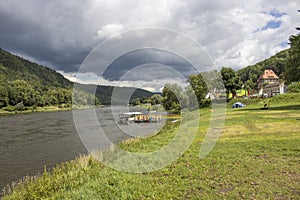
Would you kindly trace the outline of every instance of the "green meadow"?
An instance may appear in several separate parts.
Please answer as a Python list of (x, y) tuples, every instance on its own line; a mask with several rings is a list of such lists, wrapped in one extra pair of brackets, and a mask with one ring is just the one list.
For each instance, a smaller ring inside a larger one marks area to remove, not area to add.
[[(41, 175), (34, 177), (24, 177), (22, 181), (6, 188), (3, 200), (32, 199), (299, 199), (300, 193), (300, 94), (285, 94), (268, 99), (242, 100), (248, 106), (232, 110), (230, 102), (227, 107), (225, 123), (220, 137), (213, 149), (205, 158), (199, 158), (199, 151), (205, 137), (213, 110), (209, 109), (200, 109), (200, 115), (201, 121), (198, 127), (191, 127), (188, 121), (182, 122), (182, 126), (186, 126), (190, 130), (196, 130), (197, 134), (191, 145), (183, 155), (166, 167), (156, 171), (138, 174), (121, 172), (105, 166), (96, 160), (90, 155), (78, 157), (76, 160), (60, 164), (52, 170), (46, 170)], [(135, 139), (122, 142), (119, 146), (125, 150), (135, 152), (150, 152), (165, 146), (174, 137), (180, 122), (175, 123), (169, 123), (156, 135), (143, 139)], [(265, 110), (260, 109), (266, 101), (269, 105), (269, 109)], [(190, 114), (192, 119), (194, 112)]]

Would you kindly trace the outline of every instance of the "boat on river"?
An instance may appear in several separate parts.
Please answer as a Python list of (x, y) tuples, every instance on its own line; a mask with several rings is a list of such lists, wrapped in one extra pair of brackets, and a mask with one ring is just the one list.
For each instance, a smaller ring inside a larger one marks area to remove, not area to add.
[(122, 124), (139, 123), (150, 123), (161, 122), (162, 120), (162, 115), (158, 113), (154, 112), (143, 113), (141, 112), (127, 112), (125, 113), (119, 114), (119, 123)]

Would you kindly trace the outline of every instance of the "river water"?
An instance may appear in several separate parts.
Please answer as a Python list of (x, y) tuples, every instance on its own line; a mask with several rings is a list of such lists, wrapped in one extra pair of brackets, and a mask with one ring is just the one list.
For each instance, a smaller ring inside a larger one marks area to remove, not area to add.
[[(74, 123), (73, 115), (71, 111), (65, 111), (61, 112), (50, 112), (12, 115), (4, 116), (0, 116), (0, 189), (14, 181), (18, 181), (22, 177), (29, 175), (35, 175), (44, 170), (44, 166), (51, 168), (59, 163), (73, 159), (81, 154), (86, 154), (87, 151), (80, 138)], [(90, 113), (92, 112), (96, 113), (98, 123), (108, 139), (115, 144), (133, 136), (141, 136), (141, 130), (145, 130), (145, 134), (155, 133), (162, 127), (163, 123), (156, 125), (143, 124), (135, 125), (117, 125), (115, 121), (117, 114), (123, 112), (123, 108), (114, 110), (114, 115), (110, 107), (95, 109), (88, 109), (76, 111), (78, 116), (85, 119), (85, 130), (96, 131), (95, 125), (88, 122), (92, 121)], [(110, 144), (104, 140), (99, 142), (101, 148), (105, 148)]]

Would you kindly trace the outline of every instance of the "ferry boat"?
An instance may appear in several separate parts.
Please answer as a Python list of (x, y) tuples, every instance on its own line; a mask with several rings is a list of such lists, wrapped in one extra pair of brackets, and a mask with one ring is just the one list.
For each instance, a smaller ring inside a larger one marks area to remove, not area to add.
[(162, 115), (155, 112), (150, 112), (146, 114), (144, 114), (141, 112), (127, 112), (125, 113), (119, 114), (119, 123), (122, 124), (139, 123), (144, 123), (161, 122), (162, 120)]
[(122, 124), (126, 124), (133, 123), (136, 117), (137, 116), (142, 115), (142, 112), (128, 112), (120, 114), (119, 115), (119, 123)]

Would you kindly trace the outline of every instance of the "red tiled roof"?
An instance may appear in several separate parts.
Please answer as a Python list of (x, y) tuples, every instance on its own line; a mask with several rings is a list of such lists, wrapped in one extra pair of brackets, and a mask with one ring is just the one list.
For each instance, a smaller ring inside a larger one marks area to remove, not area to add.
[(272, 71), (274, 70), (264, 70), (264, 73), (259, 77), (258, 81), (262, 80), (263, 79), (278, 79), (278, 76)]

